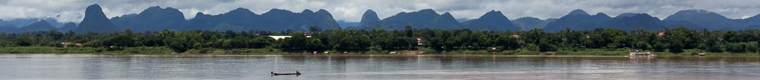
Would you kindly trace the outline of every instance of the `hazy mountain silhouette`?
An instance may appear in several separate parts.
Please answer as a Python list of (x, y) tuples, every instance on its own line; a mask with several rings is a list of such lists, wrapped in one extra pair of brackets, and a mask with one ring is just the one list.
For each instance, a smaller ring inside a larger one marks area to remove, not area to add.
[(616, 29), (624, 30), (628, 31), (640, 29), (653, 31), (664, 30), (665, 28), (666, 23), (662, 21), (656, 17), (653, 17), (647, 14), (643, 13), (624, 13), (622, 14), (617, 16), (606, 22), (601, 26)]
[(341, 29), (347, 29), (349, 28), (354, 29), (359, 28), (363, 26), (361, 23), (362, 22), (356, 22), (342, 21), (338, 21), (339, 26), (340, 24)]
[(302, 13), (302, 14), (306, 15), (306, 18), (309, 22), (305, 24), (307, 28), (308, 27), (318, 27), (321, 29), (339, 29), (340, 27), (336, 20), (333, 18), (332, 14), (327, 11), (328, 10), (321, 9), (316, 12), (312, 14), (308, 14)]
[(31, 24), (42, 20), (46, 21), (52, 25), (53, 26), (61, 26), (62, 24), (63, 23), (59, 23), (56, 19), (52, 18), (19, 18), (19, 19), (1, 20), (0, 21), (0, 25), (2, 25), (10, 27), (23, 27)]
[(49, 21), (42, 20), (31, 24), (24, 27), (21, 27), (21, 31), (25, 32), (40, 31), (46, 31), (55, 30), (57, 29), (48, 22)]
[(19, 32), (19, 28), (12, 25), (0, 25), (0, 32), (12, 33)]
[(741, 20), (741, 22), (744, 26), (746, 28), (753, 28), (755, 29), (760, 28), (760, 14), (759, 14), (757, 15), (756, 15), (752, 17), (747, 18), (743, 20)]
[(203, 30), (232, 31), (246, 31), (252, 28), (249, 27), (258, 26), (262, 26), (260, 25), (255, 25), (258, 24), (253, 22), (262, 22), (260, 18), (260, 15), (255, 14), (255, 13), (248, 9), (242, 8), (238, 8), (222, 14), (216, 15), (209, 15), (201, 13), (197, 13), (195, 17), (189, 21), (192, 25), (189, 26), (193, 27), (193, 30)]
[(81, 32), (94, 32), (98, 33), (107, 32), (117, 32), (122, 30), (109, 20), (103, 12), (101, 7), (97, 4), (93, 4), (93, 5), (88, 6), (85, 11), (84, 19), (80, 22), (79, 27), (74, 31)]
[(365, 11), (361, 19), (360, 24), (363, 27), (370, 27), (379, 26), (379, 25), (381, 21), (381, 20), (377, 15), (377, 13), (372, 10), (368, 10), (366, 11)]
[(668, 26), (679, 27), (685, 27), (693, 29), (699, 29), (720, 30), (734, 30), (739, 27), (741, 26), (738, 22), (727, 18), (721, 15), (714, 12), (712, 12), (705, 10), (691, 9), (689, 10), (685, 10), (679, 11), (663, 20), (669, 24)]
[(645, 13), (624, 13), (612, 18), (607, 15), (603, 13), (598, 13), (594, 15), (590, 15), (582, 10), (573, 10), (567, 15), (560, 18), (555, 21), (548, 23), (544, 29), (548, 31), (559, 31), (567, 29), (574, 30), (592, 30), (602, 28), (608, 28), (629, 31), (640, 29), (645, 30), (655, 31), (660, 30), (664, 30), (669, 23), (662, 21), (658, 18)]
[(173, 30), (180, 29), (184, 26), (186, 26), (187, 22), (185, 19), (183, 14), (177, 9), (169, 7), (167, 8), (161, 8), (157, 6), (153, 6), (155, 7), (150, 7), (138, 14), (131, 14), (112, 18), (111, 21), (116, 25), (127, 29), (131, 29), (134, 31), (142, 32), (143, 31), (158, 31), (162, 30), (167, 29)]
[[(0, 20), (0, 32), (4, 32), (13, 33), (20, 32), (39, 31), (46, 31), (54, 29), (56, 29), (63, 26), (63, 23), (58, 22), (56, 19), (50, 18), (18, 18), (20, 19)], [(37, 29), (42, 29), (40, 28), (46, 28), (43, 30), (39, 30)], [(47, 25), (42, 25), (45, 24)]]
[(450, 13), (439, 14), (433, 10), (431, 9), (426, 9), (418, 11), (406, 13), (408, 12), (403, 12), (390, 17), (383, 19), (380, 23), (380, 27), (383, 29), (390, 29), (395, 30), (402, 29), (406, 26), (411, 26), (414, 28), (423, 29), (421, 28), (432, 29), (452, 29), (459, 28), (462, 24), (457, 21)]
[(525, 31), (535, 29), (539, 29), (543, 28), (550, 22), (557, 19), (552, 19), (542, 20), (537, 18), (531, 17), (525, 17), (517, 19), (516, 19), (512, 21), (515, 25), (521, 28), (521, 30)]
[(236, 31), (246, 31), (250, 30), (261, 31), (284, 31), (289, 30), (304, 31), (311, 27), (317, 27), (321, 29), (336, 29), (340, 28), (337, 22), (333, 19), (331, 14), (325, 10), (320, 10), (316, 12), (309, 10), (305, 10), (300, 13), (295, 13), (290, 11), (279, 9), (272, 9), (268, 12), (261, 15), (258, 15), (247, 9), (242, 8), (238, 8), (229, 12), (218, 15), (209, 15), (201, 13), (198, 13), (195, 18), (191, 19), (190, 23), (195, 29), (204, 30), (208, 30), (225, 31), (229, 30)]
[(65, 32), (73, 31), (79, 26), (75, 23), (74, 23), (68, 22), (70, 23), (63, 23), (63, 25), (57, 29), (58, 31)]
[(311, 27), (316, 27), (324, 30), (339, 29), (341, 25), (354, 27), (345, 27), (351, 29), (379, 29), (400, 30), (408, 26), (419, 29), (465, 29), (499, 31), (508, 31), (527, 30), (538, 28), (548, 31), (558, 31), (566, 29), (575, 30), (591, 30), (601, 28), (623, 29), (627, 31), (639, 29), (650, 30), (661, 30), (676, 27), (686, 27), (692, 29), (725, 30), (742, 30), (748, 28), (760, 28), (760, 15), (744, 19), (730, 19), (717, 13), (698, 9), (682, 10), (675, 13), (662, 20), (645, 13), (626, 13), (613, 17), (603, 13), (599, 13), (592, 15), (580, 9), (574, 10), (559, 18), (542, 20), (537, 18), (527, 17), (511, 20), (498, 11), (491, 11), (487, 12), (479, 18), (467, 21), (460, 22), (448, 12), (440, 14), (431, 9), (425, 9), (413, 12), (402, 12), (383, 19), (379, 18), (377, 13), (372, 10), (365, 11), (360, 22), (337, 22), (328, 11), (321, 9), (317, 11), (307, 10), (296, 12), (279, 9), (272, 9), (262, 14), (257, 14), (248, 9), (238, 8), (215, 16), (198, 12), (193, 19), (186, 20), (183, 13), (177, 9), (169, 7), (163, 8), (158, 6), (150, 7), (137, 14), (123, 15), (109, 19), (103, 12), (101, 7), (96, 3), (86, 8), (83, 20), (77, 23), (61, 23), (51, 18), (29, 18), (6, 20), (0, 20), (0, 32), (18, 32), (51, 30), (85, 32), (117, 32), (129, 29), (136, 31), (160, 31), (165, 29), (182, 31), (195, 30), (220, 31), (306, 31)]
[(488, 12), (479, 18), (474, 20), (469, 20), (471, 21), (464, 22), (465, 26), (469, 28), (470, 29), (476, 30), (491, 31), (518, 31), (521, 29), (520, 28), (515, 26), (506, 16), (504, 16), (502, 12), (498, 11), (490, 11)]
[(603, 22), (606, 22), (612, 18), (607, 15), (603, 13), (599, 13), (594, 15), (590, 15), (584, 11), (577, 9), (579, 10), (574, 10), (572, 11), (568, 14), (562, 17), (555, 21), (548, 23), (546, 27), (542, 30), (551, 31), (558, 31), (566, 29), (577, 30), (591, 30), (599, 28), (603, 28), (605, 27), (600, 27), (606, 24)]
[(3, 25), (9, 27), (20, 27), (28, 25), (38, 21), (40, 21), (40, 19), (34, 18), (24, 18), (22, 19), (18, 19), (4, 20), (0, 20), (0, 25)]

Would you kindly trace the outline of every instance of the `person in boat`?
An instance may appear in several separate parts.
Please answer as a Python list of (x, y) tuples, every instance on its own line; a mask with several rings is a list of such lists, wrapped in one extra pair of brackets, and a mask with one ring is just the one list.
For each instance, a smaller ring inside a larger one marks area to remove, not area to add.
[(276, 76), (277, 75), (300, 75), (302, 74), (298, 71), (294, 72), (296, 73), (278, 73), (270, 72), (271, 74)]

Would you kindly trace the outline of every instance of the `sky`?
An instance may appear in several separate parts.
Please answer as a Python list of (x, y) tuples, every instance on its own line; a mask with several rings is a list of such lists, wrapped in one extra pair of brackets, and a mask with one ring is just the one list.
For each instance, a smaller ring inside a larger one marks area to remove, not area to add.
[(702, 9), (716, 12), (730, 18), (738, 19), (751, 17), (760, 13), (760, 0), (0, 0), (0, 19), (6, 20), (10, 19), (29, 18), (54, 18), (64, 22), (78, 22), (82, 20), (84, 14), (84, 10), (88, 5), (95, 4), (100, 4), (108, 17), (114, 17), (129, 14), (136, 14), (147, 8), (152, 6), (171, 7), (176, 8), (183, 12), (186, 19), (191, 19), (198, 12), (202, 12), (208, 14), (219, 14), (224, 13), (236, 8), (246, 8), (250, 9), (256, 13), (261, 14), (274, 8), (290, 10), (296, 12), (300, 12), (306, 9), (316, 10), (321, 9), (325, 9), (332, 13), (333, 17), (339, 21), (358, 22), (366, 9), (371, 9), (377, 12), (379, 17), (384, 18), (394, 15), (400, 12), (410, 12), (425, 9), (434, 9), (440, 13), (449, 12), (455, 17), (461, 19), (473, 19), (478, 17), (491, 10), (502, 11), (509, 19), (516, 19), (522, 17), (535, 17), (543, 19), (560, 17), (575, 9), (582, 9), (592, 14), (602, 12), (612, 16), (618, 15), (624, 13), (647, 13), (661, 19), (673, 14), (679, 10), (692, 9)]

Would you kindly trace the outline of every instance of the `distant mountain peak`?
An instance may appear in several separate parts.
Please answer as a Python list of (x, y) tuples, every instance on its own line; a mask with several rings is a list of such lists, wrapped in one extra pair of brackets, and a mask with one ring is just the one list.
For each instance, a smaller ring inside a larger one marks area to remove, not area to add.
[(487, 13), (495, 12), (499, 12), (501, 11), (491, 10), (488, 12)]
[(153, 6), (149, 7), (145, 10), (152, 10), (159, 9), (157, 10), (163, 9), (159, 6)]
[(437, 12), (435, 10), (431, 9), (424, 9), (417, 11), (418, 12)]
[(520, 29), (524, 31), (529, 30), (536, 29), (540, 29), (544, 27), (553, 20), (546, 19), (548, 20), (542, 20), (538, 18), (532, 17), (521, 17), (523, 18), (519, 18), (512, 21), (516, 26), (522, 28)]
[[(129, 29), (140, 32), (147, 31), (155, 31), (169, 29), (177, 29), (173, 27), (178, 27), (186, 25), (186, 21), (183, 13), (177, 9), (170, 7), (161, 8), (160, 6), (154, 6), (146, 9), (142, 12), (138, 14), (133, 14), (117, 17), (112, 18), (111, 21), (117, 26), (125, 29)], [(243, 10), (235, 12), (230, 12), (233, 14), (240, 15), (253, 14), (249, 12), (247, 13)], [(201, 14), (195, 16), (203, 16)]]
[(91, 4), (93, 5), (89, 5), (86, 9), (86, 10), (97, 11), (102, 11), (102, 9), (100, 5), (98, 4)]
[(504, 17), (503, 13), (499, 11), (492, 10), (492, 11), (487, 12), (487, 13), (480, 17), (481, 18), (496, 17)]
[(760, 14), (758, 14), (751, 17), (745, 19), (747, 20), (758, 21), (757, 25), (758, 24), (760, 24)]
[(101, 7), (97, 4), (93, 4), (93, 5), (88, 6), (85, 11), (85, 15), (83, 19), (80, 23), (78, 29), (79, 31), (86, 32), (104, 32), (119, 31), (119, 29), (115, 24), (111, 22), (103, 12)]
[(319, 12), (324, 13), (328, 13), (330, 12), (324, 9), (319, 9), (317, 12), (317, 13), (321, 13)]
[(518, 31), (520, 28), (515, 25), (505, 16), (499, 11), (498, 11), (493, 10), (486, 13), (479, 18), (474, 20), (472, 20), (465, 22), (465, 25), (470, 28), (476, 30), (495, 31)]
[(445, 12), (445, 13), (440, 16), (452, 16), (449, 12)]
[(425, 9), (421, 10), (413, 13), (418, 13), (422, 14), (429, 15), (433, 14), (438, 15), (438, 13), (432, 9)]
[(579, 9), (574, 9), (576, 10), (572, 10), (568, 15), (591, 15), (586, 12), (586, 11)]
[(205, 15), (207, 15), (202, 12), (198, 12), (197, 11), (196, 16)]
[(55, 29), (56, 28), (52, 26), (48, 21), (44, 20), (41, 20), (31, 24), (24, 27), (22, 27), (22, 28), (24, 32), (39, 31), (46, 31)]
[(500, 11), (492, 10), (488, 12), (487, 11), (486, 15), (491, 14), (502, 14), (502, 12)]
[(177, 10), (178, 12), (178, 9), (170, 7), (166, 7), (162, 8), (161, 6), (153, 6), (149, 7), (145, 10), (147, 11), (151, 10), (158, 11), (173, 10)]
[(300, 13), (305, 14), (313, 14), (314, 12), (314, 11), (307, 9), (304, 10)]
[(364, 13), (364, 17), (370, 17), (374, 16), (374, 18), (377, 18), (377, 13), (374, 11), (370, 9), (366, 10)]
[(669, 16), (663, 20), (672, 25), (669, 26), (688, 26), (692, 28), (699, 29), (723, 30), (730, 29), (736, 29), (734, 28), (729, 28), (732, 27), (741, 26), (735, 21), (717, 13), (705, 10), (697, 9), (691, 9), (687, 10), (682, 10), (677, 12), (672, 15)]
[(592, 16), (592, 17), (596, 19), (602, 19), (600, 20), (609, 19), (613, 18), (608, 15), (603, 13), (598, 13)]
[(316, 12), (315, 13), (315, 14), (320, 15), (330, 15), (331, 17), (331, 13), (326, 10), (322, 9), (320, 9)]
[(195, 18), (208, 17), (211, 15), (205, 14), (202, 12), (197, 12), (195, 16), (196, 17), (192, 17)]
[(162, 14), (166, 15), (170, 14), (175, 15), (179, 15), (183, 17), (184, 17), (182, 13), (182, 12), (175, 8), (170, 7), (162, 8), (159, 6), (154, 6), (150, 7), (144, 10), (140, 13), (138, 14), (143, 15), (151, 15)]
[(441, 20), (453, 20), (453, 22), (456, 22), (455, 23), (459, 21), (456, 21), (456, 20), (449, 12), (445, 12), (445, 13), (441, 15), (438, 17), (440, 21)]
[(361, 26), (368, 27), (374, 26), (378, 26), (381, 20), (380, 19), (377, 15), (377, 13), (370, 9), (369, 9), (365, 11), (362, 17), (360, 22)]
[(381, 21), (381, 26), (378, 27), (385, 27), (388, 29), (403, 29), (404, 26), (412, 26), (415, 28), (420, 28), (424, 29), (425, 28), (446, 29), (454, 29), (461, 26), (461, 23), (454, 18), (452, 17), (450, 13), (439, 14), (435, 11), (431, 9), (424, 9), (419, 11), (411, 12), (402, 12), (392, 16), (386, 18), (382, 20)]
[(615, 17), (634, 17), (638, 16), (649, 17), (653, 17), (651, 15), (644, 13), (625, 13), (621, 14)]
[(644, 30), (657, 31), (664, 30), (666, 25), (666, 23), (662, 21), (658, 18), (645, 13), (623, 13), (608, 21), (603, 24), (603, 26), (610, 26), (606, 28), (612, 28), (629, 31), (636, 30)]
[(602, 12), (596, 14), (593, 16), (599, 16), (606, 17), (610, 17), (610, 16), (604, 13), (600, 13)]
[(594, 15), (590, 15), (584, 11), (579, 9), (571, 11), (568, 15), (566, 15), (560, 18), (555, 21), (551, 21), (551, 22), (547, 24), (543, 30), (552, 31), (559, 31), (567, 29), (578, 30), (592, 30), (598, 28), (603, 28), (602, 24), (611, 19), (611, 17), (606, 14), (602, 13), (598, 13)]
[(251, 15), (255, 15), (256, 14), (252, 11), (248, 9), (244, 8), (237, 8), (233, 10), (232, 10), (226, 13), (235, 14)]
[(263, 14), (265, 15), (278, 14), (291, 14), (294, 12), (287, 10), (282, 9), (278, 9), (274, 8), (276, 9), (271, 9), (267, 12)]
[(689, 9), (687, 10), (683, 10), (679, 11), (674, 14), (670, 16), (669, 15), (669, 19), (671, 17), (705, 17), (715, 19), (728, 19), (728, 18), (724, 16), (717, 13), (705, 10), (699, 9)]

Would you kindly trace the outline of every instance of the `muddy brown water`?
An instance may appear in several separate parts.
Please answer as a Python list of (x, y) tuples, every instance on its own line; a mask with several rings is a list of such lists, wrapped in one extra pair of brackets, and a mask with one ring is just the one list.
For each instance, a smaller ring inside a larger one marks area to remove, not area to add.
[[(446, 57), (437, 56), (406, 56), (402, 57), (396, 56), (347, 56), (342, 57), (332, 56), (279, 56), (275, 55), (265, 56), (180, 57), (123, 56), (85, 55), (62, 55), (46, 54), (18, 55), (6, 54), (0, 56), (0, 79), (5, 80), (137, 80), (757, 80), (760, 76), (760, 58), (708, 58), (686, 57), (646, 59), (634, 59), (615, 57), (552, 58), (532, 57)], [(296, 70), (304, 74), (299, 76), (272, 76), (269, 72), (295, 72)]]

